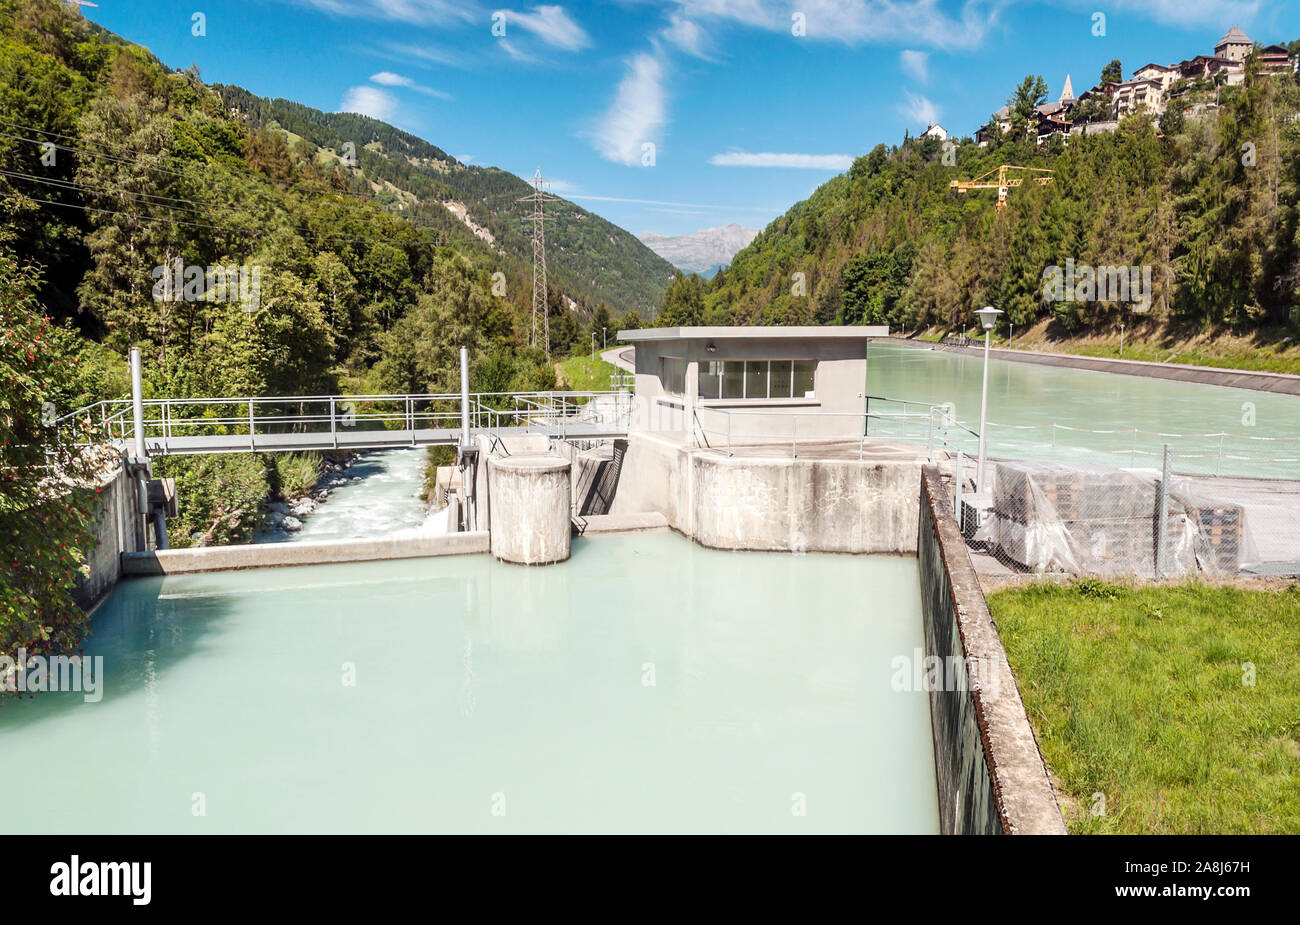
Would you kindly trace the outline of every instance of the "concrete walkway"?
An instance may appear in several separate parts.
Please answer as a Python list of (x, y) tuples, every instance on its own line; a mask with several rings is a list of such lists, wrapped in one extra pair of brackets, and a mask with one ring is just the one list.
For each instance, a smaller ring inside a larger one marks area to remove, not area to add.
[[(1080, 355), (997, 348), (991, 348), (990, 353), (994, 359), (1023, 363), (1083, 369), (1125, 375), (1158, 378), (1258, 391), (1273, 392), (1300, 396), (1300, 375), (1121, 359), (1089, 357)], [(964, 347), (897, 337), (871, 338), (871, 341), (973, 356), (983, 356), (983, 345)]]

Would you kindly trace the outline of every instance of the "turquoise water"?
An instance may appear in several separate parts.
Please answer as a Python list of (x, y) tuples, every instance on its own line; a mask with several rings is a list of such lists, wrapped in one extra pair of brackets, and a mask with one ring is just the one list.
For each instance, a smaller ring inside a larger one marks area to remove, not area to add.
[[(1163, 443), (1171, 444), (1179, 471), (1212, 473), (1220, 465), (1218, 437), (1169, 437), (1160, 434), (1194, 435), (1224, 432), (1237, 436), (1225, 438), (1221, 473), (1300, 479), (1300, 397), (1151, 378), (994, 360), (990, 363), (988, 420), (1000, 425), (1061, 425), (1082, 430), (1049, 429), (1018, 430), (1007, 426), (989, 427), (990, 455), (1104, 462), (1120, 466), (1159, 466)], [(867, 394), (938, 403), (953, 402), (957, 419), (978, 431), (983, 358), (872, 341), (869, 347)], [(872, 433), (888, 433), (888, 426), (872, 422)], [(894, 411), (898, 408), (873, 403), (871, 410)], [(925, 433), (919, 424), (911, 426), (913, 435)], [(1248, 438), (1287, 437), (1283, 442)], [(1120, 430), (1116, 435), (1083, 431)], [(970, 452), (973, 440), (960, 447)]]
[(423, 447), (366, 452), (345, 471), (349, 479), (360, 479), (332, 488), (326, 500), (312, 513), (302, 518), (303, 528), (295, 533), (274, 532), (259, 537), (259, 542), (305, 542), (391, 535), (400, 531), (431, 529), (435, 532), (445, 532), (437, 516), (431, 521), (426, 504), (419, 496), (427, 453)]
[(7, 801), (0, 832), (658, 832), (935, 832), (938, 826), (927, 695), (892, 692), (890, 659), (922, 647), (915, 559), (715, 552), (670, 533), (650, 533), (576, 540), (572, 561), (529, 570), (474, 556), (136, 579), (121, 584), (96, 614), (86, 653), (105, 656), (103, 701), (88, 705), (76, 694), (46, 695), (0, 707)]

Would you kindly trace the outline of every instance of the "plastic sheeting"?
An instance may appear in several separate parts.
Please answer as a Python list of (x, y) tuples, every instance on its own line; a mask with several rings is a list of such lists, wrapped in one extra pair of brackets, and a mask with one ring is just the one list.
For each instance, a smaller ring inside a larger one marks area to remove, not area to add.
[(1199, 573), (1217, 576), (1233, 575), (1259, 561), (1242, 506), (1215, 495), (1203, 482), (1183, 477), (1169, 479), (1163, 558), (1159, 553), (1160, 474), (1083, 463), (1005, 462), (993, 466), (992, 510), (971, 539), (985, 542), (997, 555), (1029, 571), (1139, 577), (1180, 577)]

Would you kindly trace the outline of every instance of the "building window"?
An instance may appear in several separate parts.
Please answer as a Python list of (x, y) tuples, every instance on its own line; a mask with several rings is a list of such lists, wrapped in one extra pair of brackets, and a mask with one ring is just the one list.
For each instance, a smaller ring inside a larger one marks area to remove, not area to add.
[(699, 399), (748, 400), (801, 398), (813, 397), (817, 360), (728, 360), (724, 361), (704, 361), (700, 363), (698, 377)]
[(660, 378), (664, 392), (670, 395), (681, 397), (685, 395), (685, 382), (687, 362), (684, 358), (668, 357), (660, 357)]

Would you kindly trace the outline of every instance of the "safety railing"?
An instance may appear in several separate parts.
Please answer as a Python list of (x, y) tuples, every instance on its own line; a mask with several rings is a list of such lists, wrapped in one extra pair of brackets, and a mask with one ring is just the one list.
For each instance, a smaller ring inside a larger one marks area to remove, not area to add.
[[(462, 395), (454, 393), (392, 394), (147, 399), (142, 402), (144, 439), (166, 451), (172, 438), (203, 436), (246, 438), (249, 450), (258, 449), (258, 439), (287, 434), (331, 434), (373, 432), (397, 432), (407, 435), (414, 444), (419, 431), (460, 428), (462, 421)], [(468, 397), (470, 430), (490, 430), (519, 426), (560, 431), (575, 423), (625, 428), (631, 414), (631, 394), (624, 392), (580, 391), (473, 393)], [(84, 445), (133, 439), (135, 432), (131, 401), (108, 399), (51, 421), (59, 445)]]
[(858, 460), (864, 458), (867, 440), (880, 438), (924, 443), (931, 460), (937, 450), (954, 452), (958, 445), (971, 438), (978, 443), (978, 435), (954, 420), (944, 406), (922, 402), (873, 397), (878, 407), (885, 403), (895, 403), (901, 410), (849, 412), (805, 411), (779, 408), (743, 409), (696, 406), (693, 417), (694, 427), (704, 445), (722, 449), (731, 457), (739, 446), (765, 446), (790, 444), (790, 457), (798, 458), (801, 439), (806, 449), (811, 444), (839, 444), (856, 442)]

